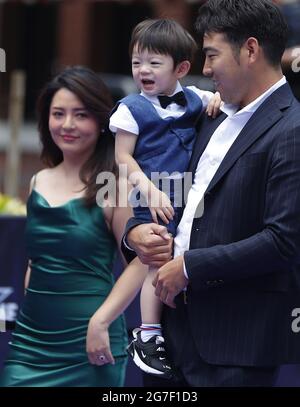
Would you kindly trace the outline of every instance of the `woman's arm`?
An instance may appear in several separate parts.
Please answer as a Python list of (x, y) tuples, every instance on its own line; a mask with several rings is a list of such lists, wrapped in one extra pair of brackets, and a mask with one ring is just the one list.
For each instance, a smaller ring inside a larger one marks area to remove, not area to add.
[[(148, 268), (142, 265), (136, 257), (130, 264), (121, 275), (115, 284), (110, 294), (98, 310), (94, 314), (90, 320), (88, 328), (86, 349), (90, 363), (100, 365), (107, 363), (114, 363), (114, 359), (111, 353), (108, 330), (111, 323), (125, 310), (135, 297), (142, 285)], [(132, 213), (129, 207), (123, 208), (115, 207), (112, 212), (106, 211), (109, 215), (111, 229), (119, 245), (123, 235), (126, 223)], [(104, 361), (99, 360), (99, 355), (106, 356)]]
[[(128, 306), (133, 300), (140, 289), (145, 278), (148, 267), (141, 264), (141, 263), (137, 257), (129, 264), (116, 282), (109, 296), (95, 314), (99, 322), (109, 326)], [(112, 230), (117, 241), (120, 242), (122, 238), (127, 220), (129, 219), (130, 213), (127, 208), (114, 208), (114, 212), (112, 220)]]

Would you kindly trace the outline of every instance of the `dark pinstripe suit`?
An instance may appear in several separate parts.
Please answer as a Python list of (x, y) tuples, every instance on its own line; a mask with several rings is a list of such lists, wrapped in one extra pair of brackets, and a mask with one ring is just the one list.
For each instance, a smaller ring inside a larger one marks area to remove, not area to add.
[[(300, 269), (298, 262), (300, 251), (300, 106), (291, 93), (290, 87), (286, 84), (274, 92), (253, 115), (231, 147), (207, 189), (204, 198), (204, 212), (202, 217), (194, 220), (191, 233), (190, 248), (184, 256), (189, 279), (187, 304), (183, 305), (180, 294), (177, 299), (178, 308), (174, 310), (164, 306), (163, 328), (172, 357), (190, 384), (197, 385), (201, 371), (197, 370), (198, 358), (211, 365), (265, 367), (300, 361), (300, 335), (291, 331), (292, 309), (300, 306)], [(200, 157), (214, 131), (226, 116), (222, 115), (215, 120), (203, 116), (190, 164), (189, 170), (195, 172)], [(187, 360), (187, 352), (191, 350), (187, 340), (193, 342), (194, 360)], [(135, 222), (130, 221), (127, 231)], [(215, 383), (213, 378), (208, 384)]]

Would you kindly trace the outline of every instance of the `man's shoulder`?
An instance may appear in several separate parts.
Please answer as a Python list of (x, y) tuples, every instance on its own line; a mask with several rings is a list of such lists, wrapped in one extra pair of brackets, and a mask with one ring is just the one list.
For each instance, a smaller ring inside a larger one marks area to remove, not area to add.
[(290, 104), (286, 109), (282, 110), (283, 115), (283, 119), (288, 127), (292, 127), (295, 128), (300, 126), (300, 105), (299, 101), (295, 98), (293, 97)]
[(196, 131), (198, 132), (204, 128), (208, 130), (213, 128), (217, 128), (227, 116), (226, 115), (223, 111), (220, 111), (217, 117), (215, 118), (211, 118), (213, 117), (209, 116), (204, 112), (199, 113), (195, 125)]
[(292, 100), (291, 107), (291, 111), (294, 115), (294, 112), (297, 112), (297, 115), (300, 121), (300, 114), (299, 116), (300, 108), (300, 102), (294, 97)]
[(300, 103), (299, 102), (295, 97), (289, 84), (287, 83), (286, 83), (272, 93), (268, 99), (269, 100), (275, 101), (276, 105), (284, 112), (288, 115), (292, 115), (297, 114), (298, 117), (299, 115), (300, 107)]

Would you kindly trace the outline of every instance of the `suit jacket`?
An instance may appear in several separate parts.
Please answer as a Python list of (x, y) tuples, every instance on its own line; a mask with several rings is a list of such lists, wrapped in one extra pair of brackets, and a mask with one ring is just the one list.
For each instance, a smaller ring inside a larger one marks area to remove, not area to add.
[[(187, 313), (193, 337), (200, 356), (209, 363), (221, 365), (268, 366), (300, 361), (300, 333), (292, 331), (293, 309), (300, 307), (300, 107), (287, 83), (275, 91), (257, 110), (243, 129), (229, 150), (205, 192), (203, 215), (193, 221), (189, 250), (183, 254), (189, 280), (187, 294)], [(200, 157), (214, 131), (226, 116), (222, 114), (215, 120), (203, 115), (199, 124), (199, 131), (188, 170), (195, 172)], [(164, 306), (164, 331), (167, 339), (175, 336), (180, 324), (180, 318), (174, 310)], [(131, 220), (127, 230), (135, 224)]]

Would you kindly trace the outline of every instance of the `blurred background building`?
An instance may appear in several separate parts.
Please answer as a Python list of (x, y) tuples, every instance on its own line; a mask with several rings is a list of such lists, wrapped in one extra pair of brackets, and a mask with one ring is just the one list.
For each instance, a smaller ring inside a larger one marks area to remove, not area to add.
[[(163, 17), (174, 18), (186, 28), (198, 39), (193, 28), (199, 6), (207, 0), (50, 0), (0, 0), (0, 48), (6, 52), (6, 72), (0, 72), (0, 192), (4, 190), (4, 173), (10, 171), (4, 165), (6, 152), (10, 149), (12, 123), (9, 118), (13, 96), (11, 94), (13, 71), (20, 70), (25, 73), (24, 122), (17, 143), (19, 150), (18, 154), (21, 158), (18, 171), (18, 187), (15, 195), (19, 195), (22, 199), (26, 199), (30, 177), (41, 167), (39, 160), (39, 145), (35, 121), (35, 106), (37, 95), (43, 84), (62, 68), (68, 65), (80, 64), (86, 65), (100, 73), (111, 90), (115, 100), (135, 90), (131, 75), (131, 66), (128, 53), (128, 45), (132, 28), (139, 22), (146, 18)], [(299, 29), (295, 30), (294, 26), (300, 27), (300, 0), (272, 0), (282, 7), (291, 26), (290, 45), (300, 44)], [(200, 76), (203, 60), (199, 51), (186, 83), (197, 85), (205, 89), (211, 89), (212, 85), (210, 81)], [(300, 73), (290, 72), (291, 61), (287, 57), (285, 70), (294, 86), (299, 88), (300, 80)]]
[[(10, 138), (10, 127), (8, 122), (10, 101), (11, 73), (15, 70), (23, 70), (26, 76), (24, 114), (25, 124), (22, 128), (18, 142), (20, 147), (21, 162), (20, 160), (18, 195), (25, 200), (30, 178), (41, 166), (39, 162), (39, 144), (35, 124), (35, 103), (39, 90), (48, 79), (60, 69), (68, 65), (80, 64), (86, 65), (100, 73), (110, 88), (115, 100), (134, 90), (134, 85), (131, 79), (131, 65), (128, 54), (128, 46), (132, 28), (139, 22), (146, 18), (161, 17), (174, 18), (194, 34), (193, 26), (198, 9), (203, 0), (67, 0), (63, 1), (55, 0), (0, 0), (0, 46), (6, 53), (6, 72), (0, 72), (0, 192), (4, 187), (4, 168), (5, 154)], [(201, 71), (201, 59), (196, 57), (191, 73), (198, 76)], [(201, 86), (211, 88), (210, 82), (205, 80)], [(195, 77), (189, 80), (193, 83), (203, 79)]]

